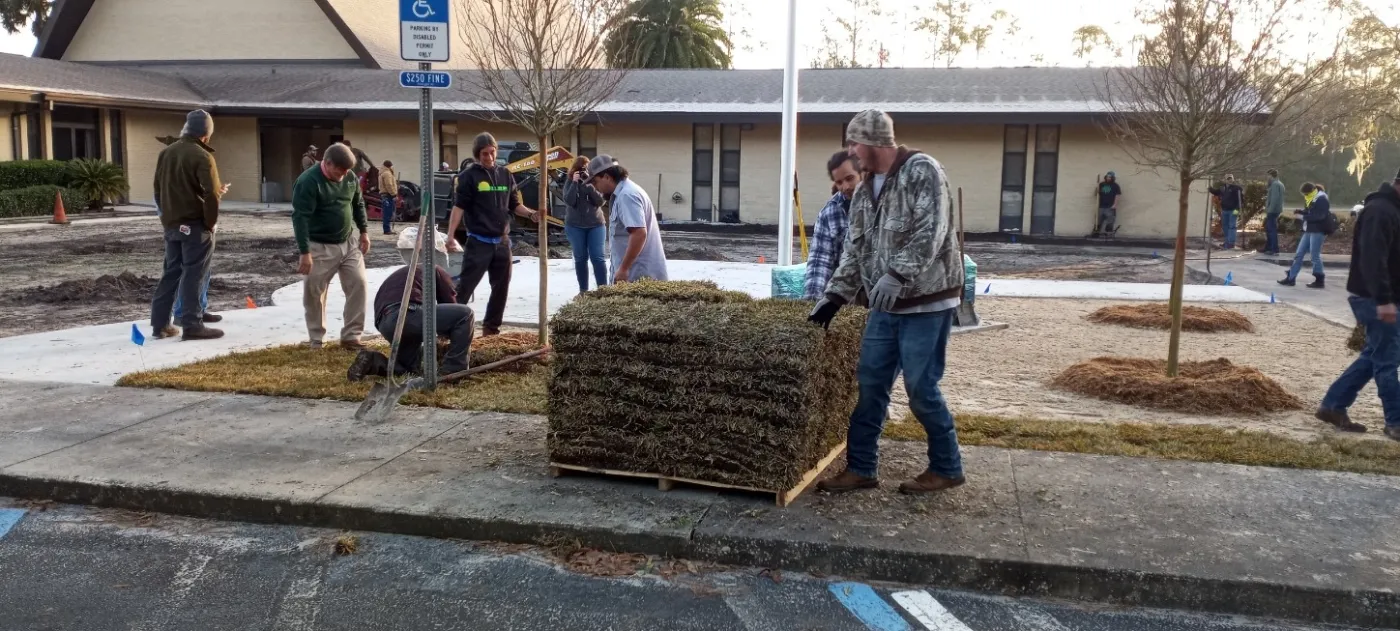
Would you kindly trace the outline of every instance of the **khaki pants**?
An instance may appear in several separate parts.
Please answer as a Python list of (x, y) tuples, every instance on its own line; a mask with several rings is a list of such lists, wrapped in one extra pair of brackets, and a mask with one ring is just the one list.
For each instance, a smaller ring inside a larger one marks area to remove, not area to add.
[(358, 342), (364, 329), (366, 308), (367, 288), (364, 259), (356, 241), (352, 240), (339, 244), (311, 242), (309, 250), (313, 260), (312, 270), (304, 282), (304, 299), (305, 318), (310, 339), (314, 343), (322, 342), (326, 332), (325, 323), (326, 298), (329, 285), (333, 276), (339, 275), (341, 287), (346, 297), (344, 312), (344, 323), (340, 337), (341, 342)]

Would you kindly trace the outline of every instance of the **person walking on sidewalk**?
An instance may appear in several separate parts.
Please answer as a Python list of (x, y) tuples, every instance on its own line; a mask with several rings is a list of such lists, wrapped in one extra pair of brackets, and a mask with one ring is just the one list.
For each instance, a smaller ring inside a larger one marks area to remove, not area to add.
[(1400, 290), (1400, 171), (1393, 180), (1368, 196), (1356, 222), (1347, 285), (1350, 306), (1358, 323), (1365, 330), (1365, 343), (1358, 357), (1329, 388), (1316, 413), (1315, 417), (1344, 431), (1364, 432), (1366, 428), (1350, 419), (1347, 411), (1365, 385), (1374, 379), (1382, 405), (1385, 423), (1384, 435), (1400, 442), (1400, 379), (1396, 376), (1400, 363), (1400, 328), (1397, 324), (1397, 294)]
[(603, 197), (592, 184), (584, 182), (589, 158), (585, 156), (578, 156), (570, 168), (564, 192), (564, 200), (567, 207), (565, 231), (572, 249), (576, 275), (581, 293), (588, 291), (589, 283), (588, 267), (591, 262), (596, 287), (607, 285), (608, 273), (605, 252), (606, 229), (604, 216), (601, 208), (604, 202)]
[[(370, 250), (365, 201), (358, 183), (350, 173), (356, 163), (351, 148), (338, 143), (327, 148), (319, 167), (304, 172), (294, 183), (292, 223), (300, 255), (298, 273), (305, 275), (303, 303), (311, 348), (321, 348), (326, 331), (325, 316), (327, 295), (331, 278), (338, 276), (345, 296), (344, 317), (340, 338), (341, 348), (362, 350), (361, 337), (364, 327), (367, 292), (364, 258)], [(354, 230), (359, 230), (358, 243), (354, 237)]]
[(871, 310), (862, 343), (858, 368), (859, 400), (850, 418), (846, 470), (819, 483), (818, 489), (835, 492), (878, 487), (878, 441), (888, 414), (891, 390), (898, 370), (903, 371), (911, 409), (927, 433), (929, 463), (925, 472), (900, 486), (903, 493), (931, 493), (959, 486), (965, 482), (953, 418), (939, 390), (952, 323), (963, 289), (963, 266), (956, 243), (951, 187), (942, 164), (924, 153), (896, 144), (892, 119), (880, 110), (867, 110), (856, 115), (847, 127), (847, 139), (866, 176), (852, 199), (849, 235), (840, 264), (808, 320), (827, 327), (842, 306), (866, 295)]
[(457, 300), (465, 305), (484, 276), (488, 277), (491, 290), (483, 323), (483, 336), (497, 335), (503, 322), (513, 264), (509, 234), (512, 213), (535, 220), (542, 220), (540, 213), (526, 207), (514, 177), (506, 167), (497, 165), (498, 142), (490, 133), (481, 133), (473, 140), (474, 163), (459, 175), (454, 205), (449, 218), (448, 235), (448, 248), (450, 252), (465, 250), (456, 293)]
[(632, 180), (627, 169), (611, 156), (604, 154), (594, 158), (588, 165), (586, 182), (594, 185), (600, 193), (611, 200), (610, 230), (612, 243), (611, 262), (614, 283), (632, 282), (647, 279), (669, 281), (667, 262), (654, 206), (647, 192)]
[(1220, 207), (1223, 237), (1224, 242), (1222, 247), (1227, 250), (1235, 248), (1236, 244), (1238, 225), (1238, 220), (1243, 201), (1243, 188), (1236, 183), (1232, 175), (1227, 174), (1224, 182), (1221, 186), (1209, 188), (1209, 192), (1220, 199)]
[(214, 249), (220, 198), (229, 188), (220, 182), (213, 148), (208, 144), (214, 130), (213, 118), (202, 109), (189, 112), (179, 139), (158, 154), (153, 190), (164, 232), (165, 255), (163, 276), (155, 290), (152, 305), (151, 325), (155, 339), (181, 335), (181, 331), (171, 325), (172, 311), (179, 296), (182, 340), (214, 339), (222, 337), (224, 332), (207, 326), (200, 289), (207, 281)]
[(388, 235), (393, 234), (392, 223), (396, 208), (396, 199), (398, 188), (397, 176), (393, 169), (393, 162), (385, 160), (382, 168), (379, 172), (377, 186), (379, 190), (381, 201), (381, 206), (383, 234)]
[(1332, 221), (1330, 202), (1327, 195), (1320, 185), (1307, 182), (1301, 186), (1300, 191), (1304, 196), (1306, 209), (1294, 211), (1303, 222), (1303, 231), (1291, 266), (1285, 278), (1279, 281), (1280, 285), (1295, 286), (1305, 255), (1311, 256), (1312, 262), (1312, 270), (1315, 280), (1305, 287), (1317, 289), (1325, 288), (1325, 274), (1322, 256), (1322, 247)]
[[(388, 340), (393, 340), (398, 321), (404, 289), (411, 270), (413, 276), (409, 307), (404, 326), (396, 359), (395, 374), (416, 373), (421, 371), (420, 362), (423, 343), (422, 271), (420, 266), (404, 266), (391, 273), (380, 286), (374, 301), (375, 327)], [(449, 375), (469, 368), (469, 353), (474, 331), (474, 313), (468, 305), (456, 304), (453, 281), (449, 273), (441, 266), (435, 266), (435, 281), (438, 303), (436, 307), (436, 335), (449, 338), (450, 344), (441, 367), (440, 375)], [(389, 358), (379, 352), (366, 349), (359, 352), (347, 372), (348, 381), (361, 381), (366, 376), (388, 376)]]
[(859, 170), (854, 157), (847, 151), (839, 151), (829, 159), (827, 166), (835, 190), (832, 196), (820, 212), (813, 233), (811, 251), (808, 258), (804, 286), (804, 299), (815, 301), (823, 298), (828, 283), (840, 261), (848, 229), (851, 200), (860, 181)]
[(1285, 188), (1276, 169), (1269, 169), (1268, 174), (1269, 178), (1268, 182), (1265, 209), (1266, 213), (1265, 218), (1266, 244), (1261, 252), (1265, 254), (1276, 255), (1280, 254), (1279, 237), (1278, 239), (1279, 219), (1283, 211)]

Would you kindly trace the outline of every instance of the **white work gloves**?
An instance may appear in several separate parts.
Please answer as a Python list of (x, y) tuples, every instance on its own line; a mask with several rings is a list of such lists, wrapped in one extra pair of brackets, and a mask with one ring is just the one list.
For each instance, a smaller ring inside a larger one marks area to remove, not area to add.
[(887, 272), (877, 282), (873, 289), (869, 293), (871, 310), (890, 312), (894, 307), (903, 289), (903, 283)]

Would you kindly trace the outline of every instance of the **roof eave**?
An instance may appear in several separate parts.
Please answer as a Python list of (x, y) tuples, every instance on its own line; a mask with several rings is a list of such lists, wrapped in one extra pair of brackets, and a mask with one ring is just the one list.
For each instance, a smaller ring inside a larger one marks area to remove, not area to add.
[(383, 69), (378, 60), (372, 55), (356, 33), (352, 30), (328, 0), (315, 0), (316, 3), (337, 30), (359, 57), (366, 67), (373, 69)]
[(32, 56), (53, 59), (62, 59), (83, 21), (96, 0), (57, 0), (52, 12), (39, 36)]

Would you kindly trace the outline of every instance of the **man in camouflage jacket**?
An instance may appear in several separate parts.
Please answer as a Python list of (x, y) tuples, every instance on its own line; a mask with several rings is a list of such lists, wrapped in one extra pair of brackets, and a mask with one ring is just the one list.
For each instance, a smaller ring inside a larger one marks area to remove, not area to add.
[(862, 344), (858, 373), (860, 398), (850, 420), (847, 469), (818, 487), (833, 492), (878, 487), (878, 440), (889, 409), (890, 392), (898, 371), (903, 371), (912, 411), (927, 431), (929, 466), (924, 473), (899, 487), (905, 493), (929, 493), (959, 486), (965, 482), (953, 420), (939, 389), (952, 322), (963, 292), (963, 268), (953, 230), (951, 190), (943, 166), (930, 156), (895, 143), (892, 119), (882, 111), (868, 110), (856, 115), (847, 128), (847, 144), (867, 174), (852, 200), (847, 241), (838, 268), (809, 319), (826, 327), (844, 303), (865, 302), (872, 308)]

